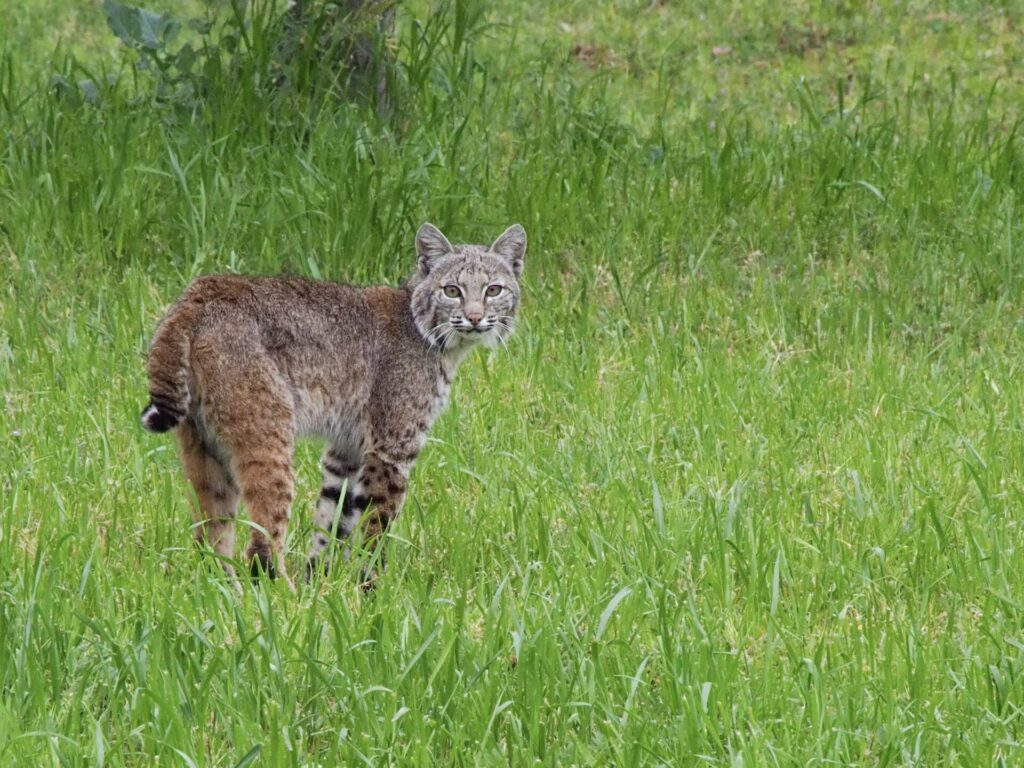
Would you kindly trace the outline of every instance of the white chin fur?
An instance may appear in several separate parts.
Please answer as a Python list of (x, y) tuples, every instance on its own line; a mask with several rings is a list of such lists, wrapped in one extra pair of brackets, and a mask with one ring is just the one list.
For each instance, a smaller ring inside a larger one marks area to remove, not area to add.
[(489, 348), (494, 348), (499, 344), (500, 338), (497, 329), (492, 328), (482, 332), (471, 332), (461, 333), (460, 346), (465, 349), (470, 349), (479, 345)]

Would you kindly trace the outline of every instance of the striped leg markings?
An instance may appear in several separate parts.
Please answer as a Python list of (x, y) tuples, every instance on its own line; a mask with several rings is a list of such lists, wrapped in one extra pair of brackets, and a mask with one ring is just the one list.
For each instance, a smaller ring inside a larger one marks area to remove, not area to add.
[(383, 571), (385, 563), (384, 553), (381, 548), (387, 528), (400, 512), (407, 487), (408, 469), (378, 454), (368, 454), (365, 459), (353, 491), (352, 504), (355, 513), (360, 516), (366, 511), (363, 527), (366, 546), (372, 553), (379, 554), (377, 567), (370, 567), (363, 575), (364, 587), (370, 587), (377, 576), (377, 570)]
[(322, 484), (313, 519), (314, 529), (307, 564), (307, 575), (311, 576), (317, 568), (326, 572), (330, 564), (330, 555), (327, 551), (331, 543), (332, 533), (339, 539), (344, 539), (350, 534), (358, 520), (358, 513), (354, 517), (351, 501), (351, 484), (359, 467), (344, 459), (328, 448), (322, 458)]

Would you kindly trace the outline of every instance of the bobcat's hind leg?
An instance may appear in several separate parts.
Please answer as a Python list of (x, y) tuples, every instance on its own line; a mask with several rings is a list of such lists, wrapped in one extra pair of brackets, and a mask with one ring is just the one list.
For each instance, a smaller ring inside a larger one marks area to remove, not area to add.
[(246, 553), (253, 575), (264, 573), (272, 578), (282, 577), (293, 587), (285, 572), (283, 552), (294, 489), (291, 436), (264, 434), (259, 442), (249, 448), (235, 450), (233, 458), (244, 500), (254, 527)]
[(351, 534), (359, 518), (359, 514), (352, 506), (352, 490), (360, 467), (341, 450), (334, 446), (328, 446), (322, 457), (322, 486), (313, 519), (314, 529), (307, 562), (307, 580), (319, 570), (325, 573), (329, 570), (331, 555), (329, 549), (333, 532), (338, 541), (343, 541)]
[(281, 577), (292, 586), (284, 567), (283, 551), (294, 490), (293, 470), (294, 412), (290, 391), (271, 358), (260, 354), (233, 328), (237, 343), (232, 356), (220, 354), (215, 345), (205, 345), (201, 339), (193, 344), (193, 367), (197, 369), (202, 387), (202, 417), (216, 435), (230, 461), (231, 472), (240, 488), (253, 527), (245, 556), (254, 574), (263, 573), (271, 577)]
[(196, 543), (202, 546), (206, 543), (221, 559), (221, 565), (232, 578), (237, 577), (230, 561), (233, 557), (234, 539), (234, 523), (239, 497), (239, 490), (228, 468), (204, 440), (192, 420), (185, 420), (178, 429), (184, 472), (194, 488), (197, 504), (193, 504), (193, 516), (196, 523), (194, 533)]

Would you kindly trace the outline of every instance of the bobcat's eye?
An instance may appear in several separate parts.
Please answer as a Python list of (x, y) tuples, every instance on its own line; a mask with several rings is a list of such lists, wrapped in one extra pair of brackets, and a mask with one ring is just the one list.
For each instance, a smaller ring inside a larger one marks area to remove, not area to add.
[(461, 297), (461, 291), (458, 286), (450, 284), (443, 287), (443, 292), (446, 297), (455, 299)]
[(487, 287), (485, 291), (485, 295), (492, 298), (497, 296), (501, 294), (504, 289), (500, 284), (492, 284)]

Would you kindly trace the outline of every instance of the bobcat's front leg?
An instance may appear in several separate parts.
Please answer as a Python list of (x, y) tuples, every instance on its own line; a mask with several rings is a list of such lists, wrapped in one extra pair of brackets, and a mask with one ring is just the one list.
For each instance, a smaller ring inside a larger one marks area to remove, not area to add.
[(333, 530), (338, 542), (347, 539), (357, 524), (360, 514), (352, 508), (353, 489), (359, 466), (343, 449), (328, 445), (321, 459), (323, 481), (313, 520), (314, 530), (307, 560), (307, 581), (318, 571), (326, 573), (331, 565), (330, 539)]
[(372, 452), (365, 456), (353, 491), (352, 506), (357, 514), (363, 516), (362, 527), (366, 548), (377, 557), (377, 564), (363, 571), (363, 588), (371, 588), (379, 572), (385, 568), (384, 537), (387, 527), (400, 513), (407, 487), (408, 467), (378, 452)]

